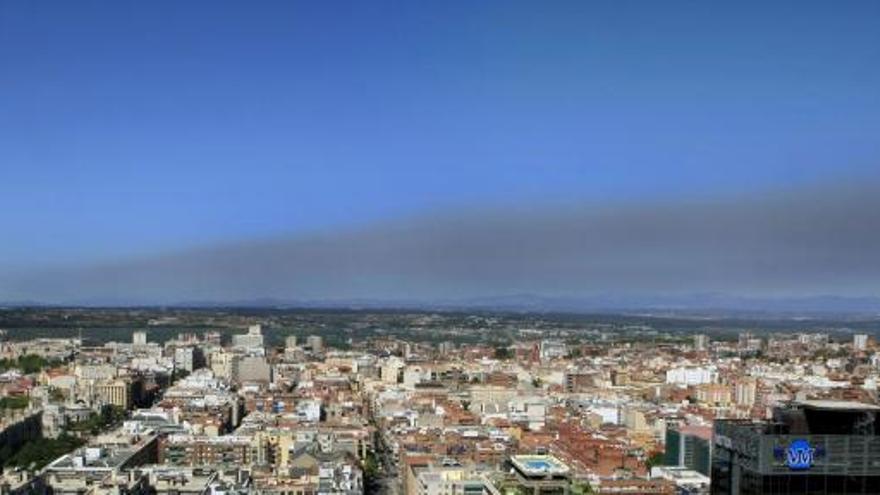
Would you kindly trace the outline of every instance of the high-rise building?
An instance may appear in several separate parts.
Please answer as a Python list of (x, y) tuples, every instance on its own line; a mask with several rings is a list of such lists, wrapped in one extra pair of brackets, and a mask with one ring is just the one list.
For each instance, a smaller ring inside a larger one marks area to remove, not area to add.
[(746, 353), (754, 353), (761, 350), (763, 346), (763, 342), (762, 338), (756, 336), (749, 332), (744, 332), (739, 335), (738, 342), (738, 351)]
[(758, 422), (746, 420), (716, 420), (714, 424), (714, 442), (712, 460), (711, 495), (729, 495), (800, 494), (807, 495), (832, 494), (880, 494), (880, 413), (880, 407), (856, 402), (822, 400), (801, 402), (775, 410), (771, 420)]
[(265, 382), (267, 383), (271, 381), (271, 367), (267, 362), (266, 357), (256, 356), (246, 356), (233, 360), (233, 376), (235, 380), (243, 382)]
[(718, 376), (717, 370), (713, 367), (679, 367), (666, 370), (666, 384), (686, 385), (689, 386), (702, 384), (713, 383), (717, 382)]
[(307, 337), (306, 344), (309, 349), (313, 352), (322, 352), (323, 348), (323, 337), (316, 335), (311, 335)]
[(177, 369), (191, 373), (194, 369), (194, 356), (195, 352), (193, 347), (179, 347), (174, 350), (174, 364)]
[(297, 338), (294, 334), (285, 338), (285, 348), (289, 350), (291, 349), (295, 349), (297, 346)]
[(869, 342), (869, 338), (867, 334), (854, 334), (853, 337), (853, 346), (854, 350), (861, 351), (866, 350), (868, 346)]
[(220, 346), (222, 342), (222, 336), (220, 332), (214, 331), (206, 331), (203, 335), (203, 342), (207, 345)]
[(696, 397), (698, 402), (709, 405), (721, 407), (725, 407), (729, 405), (732, 399), (732, 391), (730, 386), (726, 384), (709, 383), (696, 386)]
[(558, 340), (542, 340), (540, 346), (540, 355), (541, 359), (556, 359), (566, 357), (568, 353), (567, 345), (563, 342)]
[(234, 378), (235, 366), (235, 362), (238, 356), (235, 354), (222, 349), (210, 354), (210, 368), (215, 375), (226, 380), (231, 380)]
[(133, 345), (147, 345), (147, 336), (146, 332), (142, 331), (135, 331), (132, 335), (132, 341)]
[(238, 334), (233, 336), (233, 347), (246, 350), (255, 350), (264, 349), (264, 338), (261, 332), (261, 325), (253, 325), (249, 327), (247, 334)]
[(708, 350), (709, 346), (709, 337), (704, 334), (698, 334), (693, 337), (694, 343), (694, 347), (696, 351), (704, 351)]
[(116, 379), (98, 383), (94, 390), (101, 402), (122, 408), (127, 409), (131, 406), (132, 398), (131, 384), (127, 381), (122, 379)]
[(735, 386), (735, 401), (738, 406), (747, 407), (752, 407), (756, 404), (757, 398), (757, 380), (753, 378), (746, 378), (737, 382)]
[(712, 427), (704, 426), (685, 425), (677, 426), (667, 426), (664, 460), (664, 465), (685, 467), (708, 476), (711, 468), (712, 438)]

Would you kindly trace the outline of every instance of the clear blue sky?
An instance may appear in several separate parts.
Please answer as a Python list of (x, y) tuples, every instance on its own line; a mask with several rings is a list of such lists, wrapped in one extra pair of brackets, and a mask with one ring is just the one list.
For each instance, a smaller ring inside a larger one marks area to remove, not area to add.
[(704, 2), (513, 2), (189, 2), (37, 2), (0, 0), (0, 268), (79, 263), (172, 251), (178, 248), (369, 223), (429, 210), (475, 205), (611, 199), (620, 200), (773, 189), (875, 176), (880, 159), (880, 1)]

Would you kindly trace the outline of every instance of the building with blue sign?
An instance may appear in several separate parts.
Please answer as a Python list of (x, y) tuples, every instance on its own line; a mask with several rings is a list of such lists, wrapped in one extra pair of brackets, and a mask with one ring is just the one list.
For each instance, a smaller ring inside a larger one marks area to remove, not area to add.
[(717, 420), (714, 429), (711, 478), (711, 495), (828, 494), (880, 494), (880, 407), (861, 403), (842, 401), (803, 401), (775, 410), (772, 420), (760, 422), (745, 420)]

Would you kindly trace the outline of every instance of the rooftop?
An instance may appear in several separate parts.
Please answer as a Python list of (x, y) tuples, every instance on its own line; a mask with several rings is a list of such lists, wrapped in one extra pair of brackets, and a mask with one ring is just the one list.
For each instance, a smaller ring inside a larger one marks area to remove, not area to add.
[(511, 462), (518, 470), (527, 475), (536, 476), (551, 474), (567, 474), (569, 470), (568, 466), (554, 456), (546, 455), (516, 455), (511, 457)]
[(710, 481), (709, 477), (694, 470), (681, 466), (656, 466), (651, 469), (651, 478), (659, 478), (668, 479), (674, 481), (678, 484), (704, 484), (708, 485)]
[(123, 449), (111, 449), (95, 447), (82, 447), (71, 453), (63, 456), (57, 459), (48, 466), (47, 470), (53, 471), (58, 470), (106, 470), (117, 469), (125, 463), (136, 451), (136, 449), (125, 448)]
[(804, 400), (796, 403), (796, 404), (806, 408), (821, 410), (846, 411), (880, 411), (880, 406), (873, 405), (854, 401), (832, 400)]

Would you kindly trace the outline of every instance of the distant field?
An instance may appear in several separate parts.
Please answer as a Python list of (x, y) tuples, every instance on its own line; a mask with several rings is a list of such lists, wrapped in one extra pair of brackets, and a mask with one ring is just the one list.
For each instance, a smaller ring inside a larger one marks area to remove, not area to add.
[(44, 337), (72, 338), (81, 335), (87, 343), (100, 344), (111, 341), (128, 342), (134, 330), (147, 330), (149, 340), (160, 343), (175, 338), (179, 333), (217, 331), (227, 340), (231, 334), (242, 332), (249, 324), (262, 323), (268, 345), (281, 345), (286, 336), (323, 335), (328, 346), (346, 348), (351, 342), (376, 337), (398, 337), (427, 342), (451, 341), (463, 344), (480, 342), (494, 344), (521, 339), (520, 330), (529, 330), (537, 335), (558, 336), (572, 340), (589, 340), (600, 335), (610, 336), (616, 340), (641, 340), (663, 338), (683, 338), (693, 333), (707, 333), (718, 339), (733, 339), (743, 330), (758, 334), (797, 332), (825, 332), (845, 340), (854, 332), (877, 334), (880, 324), (877, 319), (799, 319), (776, 316), (720, 318), (700, 315), (678, 316), (618, 314), (529, 313), (476, 311), (472, 312), (451, 311), (307, 309), (237, 308), (0, 308), (0, 327), (11, 341)]

